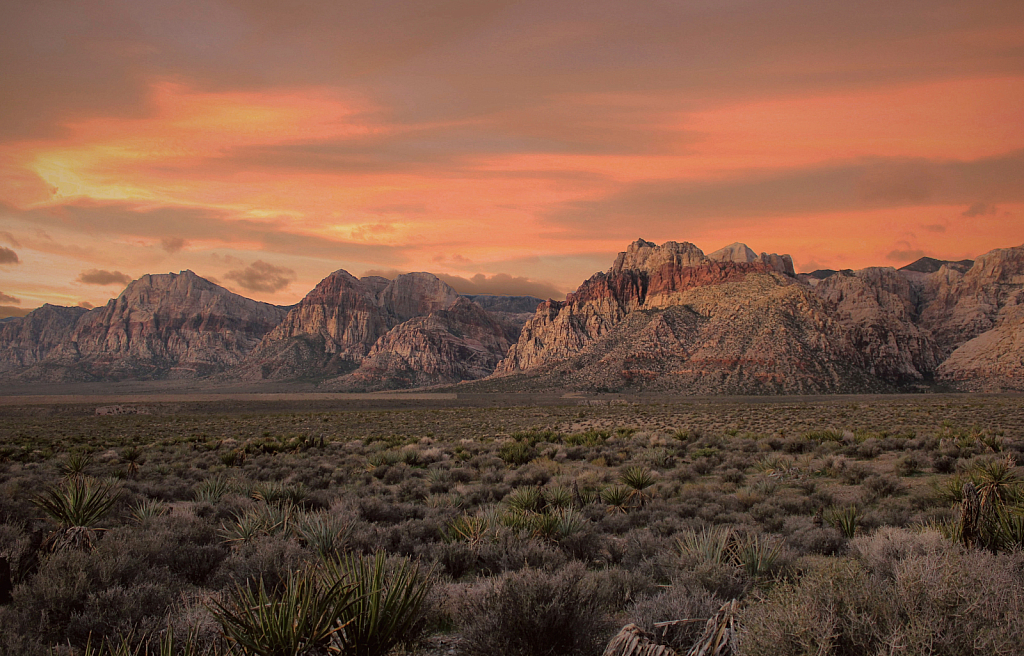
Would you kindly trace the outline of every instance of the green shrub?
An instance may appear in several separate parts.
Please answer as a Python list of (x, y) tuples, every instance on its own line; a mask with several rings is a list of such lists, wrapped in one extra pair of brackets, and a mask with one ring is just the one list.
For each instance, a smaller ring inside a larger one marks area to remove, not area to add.
[(503, 443), (499, 450), (499, 456), (508, 466), (520, 466), (529, 462), (533, 459), (534, 455), (533, 449), (527, 444), (515, 441), (511, 441)]

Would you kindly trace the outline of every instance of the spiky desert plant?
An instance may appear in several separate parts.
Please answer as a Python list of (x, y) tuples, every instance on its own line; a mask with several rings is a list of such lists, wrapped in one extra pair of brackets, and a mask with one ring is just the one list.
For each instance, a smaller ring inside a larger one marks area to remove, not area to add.
[(352, 529), (351, 524), (325, 511), (300, 514), (294, 522), (295, 533), (304, 544), (316, 552), (322, 558), (327, 558), (341, 552)]
[(510, 467), (523, 465), (529, 462), (533, 457), (533, 449), (527, 444), (516, 441), (503, 443), (499, 450), (499, 457)]
[(702, 564), (721, 564), (727, 562), (729, 558), (729, 548), (732, 537), (732, 532), (730, 528), (724, 526), (704, 527), (698, 531), (694, 529), (685, 529), (676, 540), (676, 548), (682, 556), (696, 561)]
[(432, 494), (428, 495), (424, 500), (425, 506), (432, 508), (450, 508), (455, 509), (462, 508), (465, 504), (465, 500), (463, 496), (456, 492), (446, 492), (448, 493)]
[(637, 465), (629, 467), (620, 475), (620, 482), (630, 488), (630, 499), (633, 504), (640, 506), (645, 505), (651, 496), (646, 491), (655, 483), (655, 478), (651, 470), (645, 467)]
[(96, 524), (107, 514), (120, 497), (121, 491), (116, 482), (82, 477), (76, 477), (65, 480), (59, 487), (51, 488), (35, 499), (34, 503), (57, 524), (57, 528), (45, 541), (45, 546), (54, 551), (66, 548), (91, 548), (100, 529), (96, 528)]
[(192, 495), (197, 502), (214, 504), (218, 503), (223, 496), (232, 490), (232, 485), (231, 481), (222, 475), (219, 474), (209, 477), (197, 484)]
[(127, 465), (126, 474), (128, 478), (134, 478), (138, 473), (140, 467), (144, 460), (142, 449), (135, 445), (129, 445), (123, 449), (119, 455), (120, 460)]
[(544, 507), (545, 503), (544, 495), (539, 488), (531, 487), (520, 487), (512, 490), (506, 498), (509, 507), (515, 510), (526, 512), (541, 512)]
[(1003, 506), (1019, 499), (1021, 482), (1014, 471), (1015, 463), (1010, 455), (1000, 459), (981, 462), (971, 469), (970, 475), (978, 490), (982, 505), (989, 503), (992, 507)]
[(269, 592), (262, 579), (254, 586), (236, 586), (225, 602), (215, 602), (211, 608), (214, 617), (220, 622), (225, 636), (238, 652), (253, 656), (310, 656), (328, 653), (338, 653), (339, 634), (347, 628), (351, 609), (358, 597), (353, 584), (343, 580), (328, 580), (309, 569), (305, 572), (290, 573), (279, 588)]
[(67, 458), (61, 466), (61, 470), (65, 477), (69, 479), (81, 477), (85, 475), (85, 471), (91, 463), (91, 456), (84, 452), (80, 452), (76, 451), (68, 454)]
[(842, 533), (847, 539), (852, 539), (855, 534), (862, 516), (859, 510), (855, 505), (845, 507), (831, 506), (823, 512), (823, 519), (834, 528)]
[(479, 515), (470, 515), (462, 514), (449, 521), (441, 536), (445, 542), (466, 542), (475, 547), (492, 535), (494, 527), (489, 518)]
[(290, 485), (274, 481), (261, 481), (253, 484), (250, 495), (254, 500), (263, 501), (268, 504), (287, 503), (300, 504), (305, 500), (307, 493), (304, 484)]
[(732, 549), (732, 557), (736, 565), (744, 569), (751, 578), (758, 578), (774, 571), (781, 553), (782, 543), (773, 537), (761, 534), (752, 534), (735, 539)]
[(629, 506), (632, 495), (632, 490), (624, 485), (612, 485), (603, 489), (600, 495), (602, 500), (608, 507), (608, 512), (620, 512), (624, 513), (628, 511)]
[(378, 551), (373, 557), (350, 555), (325, 561), (323, 569), (326, 581), (332, 585), (352, 586), (355, 601), (342, 611), (339, 617), (345, 628), (336, 635), (342, 653), (354, 656), (383, 656), (400, 644), (409, 642), (421, 627), (420, 609), (431, 586), (429, 576), (423, 575), (416, 564), (405, 558), (388, 559), (384, 551)]
[(134, 521), (139, 524), (144, 524), (155, 518), (163, 515), (167, 513), (168, 509), (166, 505), (158, 500), (154, 499), (143, 499), (131, 507), (130, 514)]
[(555, 521), (555, 540), (561, 540), (572, 536), (584, 531), (591, 521), (581, 512), (571, 507), (566, 507), (554, 510), (551, 515)]
[(242, 544), (250, 542), (260, 535), (274, 535), (286, 533), (292, 530), (296, 508), (290, 504), (277, 504), (273, 505), (260, 503), (246, 509), (229, 522), (221, 527), (220, 534), (228, 544)]
[(563, 485), (554, 485), (544, 490), (544, 499), (547, 506), (553, 508), (564, 508), (573, 505), (573, 495), (571, 490)]

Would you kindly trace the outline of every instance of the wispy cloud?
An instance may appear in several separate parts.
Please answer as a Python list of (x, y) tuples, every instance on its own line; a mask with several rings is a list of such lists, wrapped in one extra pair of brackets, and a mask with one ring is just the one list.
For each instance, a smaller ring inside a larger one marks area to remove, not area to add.
[(102, 286), (115, 284), (122, 285), (126, 285), (133, 280), (130, 276), (119, 271), (111, 271), (99, 269), (93, 269), (83, 272), (75, 279), (80, 283), (92, 285), (102, 285)]
[(286, 267), (278, 267), (258, 259), (243, 269), (229, 270), (224, 277), (235, 282), (244, 289), (252, 291), (272, 293), (285, 289), (295, 278), (295, 271)]

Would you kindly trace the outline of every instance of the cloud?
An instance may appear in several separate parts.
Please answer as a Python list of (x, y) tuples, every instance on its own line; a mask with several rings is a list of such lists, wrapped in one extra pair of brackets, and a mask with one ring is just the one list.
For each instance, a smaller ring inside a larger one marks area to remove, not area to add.
[(925, 251), (918, 249), (911, 248), (906, 242), (901, 242), (901, 246), (889, 252), (886, 257), (889, 261), (910, 263), (925, 256)]
[(87, 301), (81, 301), (76, 305), (85, 309), (90, 310), (96, 307), (95, 305)]
[[(506, 295), (525, 295), (546, 299), (551, 298), (560, 299), (564, 297), (565, 293), (552, 284), (506, 273), (487, 275), (479, 273), (469, 278), (442, 273), (435, 273), (437, 277), (453, 288), (458, 293), (466, 295), (483, 294)], [(392, 280), (405, 272), (394, 269), (371, 269), (364, 272), (364, 277), (377, 276)]]
[(16, 252), (6, 247), (0, 247), (0, 264), (20, 264), (21, 262)]
[(132, 281), (131, 277), (119, 271), (112, 271), (97, 269), (91, 269), (81, 273), (76, 280), (81, 283), (95, 285), (108, 285), (115, 284), (126, 285)]
[(966, 218), (971, 218), (979, 216), (996, 214), (997, 208), (993, 205), (981, 202), (977, 202), (970, 205), (961, 215)]
[(774, 172), (754, 171), (715, 181), (659, 181), (627, 185), (602, 199), (568, 203), (548, 213), (547, 220), (559, 228), (563, 238), (573, 238), (599, 230), (616, 237), (633, 238), (636, 225), (642, 225), (650, 232), (679, 232), (680, 228), (704, 226), (711, 218), (719, 223), (780, 216), (811, 215), (825, 212), (873, 210), (921, 205), (953, 205), (970, 203), (972, 198), (983, 196), (1006, 202), (1024, 202), (1024, 149), (1003, 155), (970, 161), (876, 158)]
[(945, 233), (947, 229), (946, 225), (940, 224), (926, 224), (921, 227), (926, 230), (930, 232), (937, 233)]
[(0, 304), (20, 305), (21, 301), (20, 299), (0, 291)]
[(0, 240), (1, 240), (14, 247), (20, 247), (21, 245), (15, 238), (11, 232), (5, 231), (0, 231)]
[(272, 293), (285, 289), (295, 278), (295, 271), (289, 268), (279, 267), (260, 260), (257, 260), (243, 269), (227, 271), (225, 278), (235, 281), (243, 288), (250, 291)]
[(447, 274), (436, 274), (440, 278), (461, 294), (527, 295), (545, 299), (552, 298), (562, 298), (566, 295), (552, 284), (503, 273), (499, 273), (488, 276), (479, 273), (470, 278), (466, 278)]
[[(401, 248), (392, 246), (341, 241), (322, 236), (295, 232), (284, 219), (260, 221), (232, 218), (227, 212), (215, 209), (174, 206), (145, 207), (123, 202), (99, 202), (82, 200), (61, 205), (37, 209), (21, 210), (0, 202), (0, 216), (24, 221), (38, 227), (45, 226), (95, 235), (133, 236), (162, 241), (168, 239), (172, 247), (178, 238), (188, 242), (211, 241), (230, 246), (241, 243), (252, 244), (260, 251), (326, 258), (402, 262), (406, 259)], [(167, 235), (169, 225), (173, 227), (177, 235)]]
[(13, 306), (0, 305), (0, 319), (12, 317), (22, 317), (27, 315), (32, 309), (20, 308)]
[(161, 248), (167, 252), (172, 254), (181, 251), (185, 244), (185, 240), (180, 237), (164, 237), (160, 239)]

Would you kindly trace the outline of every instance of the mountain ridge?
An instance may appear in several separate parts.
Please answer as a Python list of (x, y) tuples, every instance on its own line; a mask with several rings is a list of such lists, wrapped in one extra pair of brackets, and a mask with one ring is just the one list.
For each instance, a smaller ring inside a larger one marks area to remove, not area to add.
[(467, 390), (669, 391), (693, 394), (756, 394), (882, 392), (917, 389), (1024, 390), (1024, 247), (996, 249), (973, 260), (951, 261), (923, 258), (909, 265), (796, 274), (790, 256), (756, 251), (738, 242), (708, 254), (688, 242), (653, 243), (639, 238), (562, 300), (479, 294), (461, 295), (432, 273), (416, 272), (390, 279), (374, 276), (358, 278), (341, 269), (328, 275), (294, 306), (282, 307), (247, 299), (188, 271), (141, 276), (105, 305), (89, 310), (48, 305), (0, 323), (0, 380), (9, 384), (180, 379), (202, 383), (313, 384), (324, 390), (363, 391), (460, 384)]

